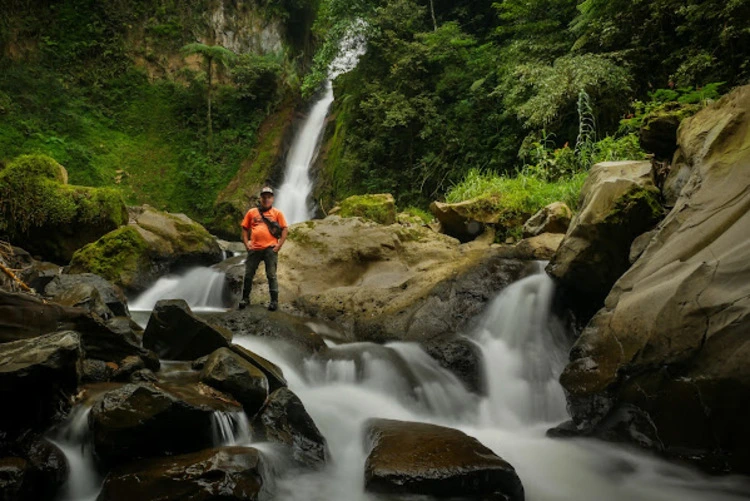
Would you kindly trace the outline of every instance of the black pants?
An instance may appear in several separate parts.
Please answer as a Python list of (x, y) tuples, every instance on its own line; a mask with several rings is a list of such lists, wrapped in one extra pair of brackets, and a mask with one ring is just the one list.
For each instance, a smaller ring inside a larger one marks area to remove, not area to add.
[(262, 260), (265, 264), (265, 270), (269, 285), (269, 290), (272, 297), (278, 296), (277, 266), (278, 258), (278, 254), (273, 251), (273, 246), (262, 250), (253, 250), (248, 252), (245, 264), (245, 273), (243, 289), (243, 299), (249, 299), (251, 292), (253, 279)]

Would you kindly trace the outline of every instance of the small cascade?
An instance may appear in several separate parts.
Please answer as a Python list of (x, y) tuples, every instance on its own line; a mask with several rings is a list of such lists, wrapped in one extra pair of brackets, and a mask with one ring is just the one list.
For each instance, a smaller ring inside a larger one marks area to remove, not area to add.
[(294, 139), (288, 154), (283, 183), (276, 193), (276, 207), (283, 212), (288, 223), (293, 224), (311, 219), (315, 210), (309, 200), (313, 185), (310, 175), (310, 168), (316, 157), (325, 126), (329, 108), (334, 100), (333, 81), (336, 77), (353, 69), (366, 48), (365, 40), (353, 32), (343, 39), (340, 54), (330, 65), (328, 78), (323, 91), (318, 99), (313, 105), (308, 115)]
[(136, 322), (146, 320), (158, 301), (164, 299), (184, 299), (193, 311), (222, 311), (226, 308), (228, 294), (225, 274), (212, 268), (198, 267), (190, 270), (180, 276), (167, 276), (161, 278), (147, 290), (130, 302), (129, 308)]
[(214, 446), (220, 446), (244, 444), (250, 442), (250, 425), (247, 416), (244, 411), (236, 412), (215, 411), (212, 416), (212, 428), (213, 442)]
[(63, 488), (63, 492), (58, 501), (95, 501), (100, 491), (102, 480), (96, 470), (93, 457), (88, 418), (92, 406), (83, 404), (74, 408), (66, 422), (62, 424), (56, 435), (51, 438), (52, 442), (60, 448), (67, 460), (69, 467), (69, 476)]
[(563, 391), (557, 380), (565, 364), (567, 347), (569, 343), (562, 322), (550, 313), (554, 292), (554, 284), (542, 269), (542, 263), (536, 273), (512, 284), (502, 291), (490, 304), (481, 324), (473, 336), (483, 352), (484, 364), (484, 375), (488, 396), (482, 406), (482, 418), (484, 422), (500, 425), (523, 425), (542, 422), (549, 423), (564, 421), (567, 417), (566, 403)]

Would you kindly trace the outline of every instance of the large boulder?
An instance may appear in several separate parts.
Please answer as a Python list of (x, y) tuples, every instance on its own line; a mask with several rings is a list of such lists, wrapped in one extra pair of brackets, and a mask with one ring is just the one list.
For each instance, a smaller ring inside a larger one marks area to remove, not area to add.
[(102, 465), (109, 467), (144, 458), (193, 452), (221, 444), (214, 443), (214, 412), (239, 412), (241, 408), (238, 403), (227, 396), (202, 384), (194, 385), (168, 386), (160, 384), (140, 383), (127, 385), (105, 393), (96, 403), (89, 414), (89, 422), (92, 431), (95, 455)]
[(239, 345), (233, 344), (229, 347), (232, 352), (251, 364), (261, 371), (267, 379), (269, 393), (281, 388), (287, 386), (287, 382), (283, 374), (282, 369), (270, 361), (251, 351)]
[(26, 500), (53, 501), (68, 477), (69, 469), (67, 459), (60, 449), (45, 439), (39, 438), (15, 442), (8, 448), (0, 447), (0, 498), (4, 501), (22, 501)]
[(145, 347), (154, 351), (162, 358), (173, 360), (193, 360), (209, 354), (220, 348), (228, 347), (231, 343), (232, 333), (226, 329), (212, 325), (194, 315), (184, 300), (161, 300), (156, 304), (149, 320), (143, 336), (143, 342)]
[(0, 412), (0, 434), (7, 433), (15, 434), (28, 429), (42, 430), (56, 420), (60, 414), (70, 407), (70, 398), (77, 393), (79, 368), (82, 353), (80, 336), (73, 332), (62, 332), (29, 339), (0, 344), (0, 402), (3, 402), (4, 412)]
[(73, 330), (80, 334), (82, 346), (87, 356), (106, 361), (118, 362), (129, 356), (140, 356), (150, 369), (158, 369), (159, 365), (158, 358), (152, 353), (142, 347), (138, 334), (129, 323), (123, 327), (115, 320), (106, 323), (82, 308), (67, 307), (51, 303), (46, 303), (32, 295), (0, 291), (0, 343), (24, 339), (28, 339), (62, 330)]
[(671, 160), (678, 147), (677, 140), (677, 134), (679, 126), (684, 119), (692, 115), (699, 109), (699, 105), (691, 104), (685, 105), (674, 103), (670, 103), (660, 107), (645, 116), (639, 131), (639, 141), (641, 148), (647, 152), (653, 153), (657, 159)]
[(571, 414), (578, 431), (639, 442), (671, 455), (705, 459), (710, 467), (750, 473), (750, 342), (750, 195), (750, 85), (738, 89), (683, 123), (679, 132), (680, 155), (692, 166), (692, 173), (672, 211), (661, 224), (632, 268), (618, 280), (605, 302), (605, 307), (596, 314), (571, 350), (570, 361), (560, 379), (568, 394)]
[(288, 448), (292, 459), (300, 465), (312, 468), (318, 468), (323, 466), (328, 455), (327, 443), (313, 420), (309, 415), (300, 399), (288, 388), (281, 388), (270, 395), (264, 407), (254, 419), (252, 423), (253, 436), (257, 439), (264, 440), (280, 444)]
[(0, 171), (0, 235), (6, 234), (11, 241), (23, 244), (27, 250), (48, 260), (63, 264), (68, 262), (76, 250), (126, 223), (128, 218), (126, 209), (118, 190), (67, 185), (67, 173), (63, 167), (50, 157), (43, 155), (26, 155), (17, 158)]
[(614, 283), (630, 266), (628, 258), (631, 244), (637, 236), (653, 228), (662, 216), (663, 210), (659, 201), (659, 191), (654, 185), (650, 162), (605, 162), (593, 166), (581, 192), (580, 210), (573, 220), (560, 246), (547, 268), (547, 272), (575, 296), (579, 308), (589, 316), (599, 307)]
[(338, 210), (335, 209), (330, 212), (343, 217), (360, 217), (378, 223), (388, 225), (396, 223), (396, 210), (395, 201), (392, 195), (388, 194), (369, 194), (367, 195), (358, 195), (352, 196), (342, 201)]
[(430, 424), (398, 421), (383, 419), (373, 419), (368, 422), (366, 432), (366, 443), (370, 450), (365, 466), (365, 487), (369, 491), (387, 494), (406, 495), (426, 495), (442, 498), (462, 498), (495, 500), (520, 501), (524, 500), (524, 489), (513, 467), (475, 439), (458, 430)]
[(553, 258), (560, 247), (564, 239), (564, 234), (556, 233), (543, 233), (536, 236), (525, 238), (516, 244), (514, 251), (518, 256), (526, 259), (541, 260), (547, 261)]
[(226, 348), (221, 348), (212, 353), (208, 358), (201, 372), (200, 380), (206, 384), (231, 395), (242, 405), (248, 415), (253, 416), (263, 405), (268, 395), (269, 383), (263, 372), (245, 359)]
[[(456, 203), (433, 202), (430, 206), (430, 211), (440, 223), (442, 230), (447, 234), (465, 242), (472, 240), (483, 233), (486, 225), (494, 225), (499, 223), (503, 214), (497, 207), (499, 201), (493, 197), (480, 197)], [(509, 222), (521, 224), (530, 215), (520, 216), (519, 221)]]
[(70, 273), (95, 273), (131, 292), (142, 291), (159, 277), (176, 268), (182, 267), (213, 264), (222, 260), (223, 254), (216, 240), (200, 225), (184, 215), (158, 211), (147, 205), (142, 207), (131, 208), (129, 225), (105, 235), (100, 239), (76, 252), (70, 263)]
[[(127, 304), (127, 299), (122, 289), (97, 275), (89, 273), (79, 275), (63, 274), (55, 276), (44, 288), (44, 294), (53, 301), (68, 306), (77, 306), (81, 304), (96, 304), (100, 309), (99, 302), (108, 309), (113, 316), (130, 316)], [(86, 292), (85, 296), (90, 299), (88, 301), (72, 291)]]
[(243, 447), (223, 447), (172, 457), (158, 458), (132, 463), (116, 469), (109, 473), (105, 479), (101, 492), (97, 499), (101, 501), (131, 501), (135, 499), (188, 499), (194, 501), (211, 501), (219, 499), (227, 501), (257, 501), (266, 482), (264, 478), (265, 469), (261, 455), (256, 449)]
[(565, 204), (561, 202), (556, 202), (544, 207), (525, 222), (523, 228), (523, 235), (525, 238), (534, 237), (546, 233), (566, 233), (571, 221), (573, 214), (569, 207)]

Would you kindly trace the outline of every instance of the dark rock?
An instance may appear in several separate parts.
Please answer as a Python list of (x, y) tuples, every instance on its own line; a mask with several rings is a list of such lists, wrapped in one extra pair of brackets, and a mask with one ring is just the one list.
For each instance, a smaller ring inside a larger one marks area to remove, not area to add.
[(27, 294), (14, 294), (0, 291), (0, 343), (30, 338), (63, 330), (74, 330), (80, 334), (82, 346), (88, 358), (117, 362), (130, 355), (136, 355), (142, 357), (150, 369), (159, 369), (158, 357), (142, 348), (138, 335), (132, 331), (125, 332), (113, 330), (100, 319), (96, 318), (84, 309), (68, 307), (44, 302), (37, 298)]
[(178, 387), (142, 383), (127, 385), (104, 394), (93, 407), (89, 417), (93, 438), (95, 455), (102, 464), (109, 467), (142, 458), (186, 453), (196, 451), (213, 446), (213, 415), (215, 411), (240, 411), (239, 404), (220, 393), (203, 385), (182, 385)]
[(202, 382), (231, 395), (241, 404), (248, 415), (253, 416), (263, 405), (268, 395), (268, 382), (262, 371), (248, 361), (226, 348), (221, 348), (212, 353), (208, 358), (200, 376)]
[(446, 337), (437, 337), (421, 343), (426, 352), (444, 368), (450, 371), (458, 377), (471, 392), (482, 393), (482, 352), (476, 344), (463, 337)]
[(146, 368), (144, 361), (139, 357), (132, 356), (124, 358), (119, 364), (118, 368), (114, 371), (113, 378), (120, 381), (127, 381), (133, 373), (140, 371)]
[(367, 491), (398, 495), (427, 495), (442, 498), (458, 498), (504, 500), (524, 500), (524, 489), (513, 467), (475, 439), (458, 430), (429, 424), (379, 419), (372, 419), (367, 423), (366, 442), (370, 450), (365, 467), (365, 485)]
[(323, 339), (312, 331), (305, 323), (305, 319), (287, 314), (279, 311), (269, 312), (266, 308), (256, 305), (240, 310), (234, 310), (223, 313), (212, 313), (203, 316), (207, 322), (231, 331), (235, 336), (255, 336), (267, 338), (285, 343), (293, 346), (301, 351), (303, 355), (311, 355), (325, 349), (326, 345)]
[(140, 461), (115, 469), (106, 478), (97, 501), (131, 501), (141, 499), (163, 500), (180, 499), (195, 501), (249, 501), (258, 500), (265, 484), (267, 483), (265, 469), (261, 455), (256, 449), (243, 447), (222, 447), (179, 456)]
[(232, 333), (226, 329), (212, 325), (194, 315), (184, 300), (162, 300), (157, 303), (149, 320), (143, 336), (144, 346), (154, 351), (162, 358), (173, 360), (192, 360), (209, 354), (220, 348), (229, 347), (232, 337)]
[(82, 358), (81, 342), (78, 334), (73, 332), (62, 332), (30, 339), (0, 344), (0, 401), (5, 409), (13, 409), (13, 412), (0, 412), (0, 430), (13, 434), (27, 429), (42, 430), (51, 424), (70, 407), (70, 398), (77, 393), (79, 363)]
[(639, 141), (641, 148), (647, 152), (653, 153), (659, 159), (671, 159), (677, 149), (677, 132), (682, 118), (679, 113), (661, 113), (646, 116), (639, 132)]
[(270, 395), (264, 407), (253, 421), (252, 426), (254, 437), (260, 439), (282, 444), (290, 448), (292, 458), (301, 465), (313, 468), (321, 467), (325, 463), (328, 453), (326, 441), (309, 415), (298, 397), (287, 388), (281, 388)]
[(261, 356), (237, 344), (231, 344), (230, 350), (252, 364), (264, 374), (268, 382), (268, 391), (273, 392), (280, 388), (288, 386), (282, 370), (278, 366)]
[(664, 215), (659, 200), (659, 193), (654, 184), (650, 162), (604, 162), (593, 166), (581, 192), (581, 207), (573, 220), (563, 241), (547, 267), (548, 273), (560, 284), (571, 292), (574, 307), (582, 318), (590, 318), (601, 305), (615, 282), (630, 266), (628, 259), (631, 245), (636, 237), (653, 228)]
[(66, 296), (69, 294), (69, 290), (78, 286), (85, 285), (98, 291), (100, 299), (115, 316), (125, 317), (129, 316), (129, 312), (127, 304), (127, 299), (122, 289), (99, 276), (91, 273), (86, 273), (82, 274), (65, 274), (56, 276), (44, 289), (44, 293), (54, 301), (71, 306), (75, 305), (58, 301), (61, 295)]
[(26, 473), (25, 477), (28, 482), (27, 490), (31, 499), (42, 501), (50, 501), (54, 499), (68, 477), (69, 467), (66, 457), (60, 449), (45, 439), (37, 438), (23, 445), (23, 450), (22, 454), (29, 467)]
[(82, 364), (81, 381), (85, 383), (106, 382), (111, 380), (115, 372), (115, 364), (111, 362), (109, 363), (101, 360), (93, 359), (85, 359)]
[(115, 315), (104, 302), (98, 290), (90, 284), (84, 283), (76, 283), (61, 291), (50, 300), (56, 303), (65, 306), (80, 308), (84, 309), (90, 312), (105, 321), (109, 320)]
[(130, 375), (130, 382), (136, 383), (145, 382), (157, 382), (158, 380), (157, 376), (151, 370), (147, 369), (143, 369), (138, 371), (134, 372)]
[(0, 458), (0, 494), (2, 501), (21, 501), (29, 499), (27, 490), (30, 483), (26, 478), (28, 467), (28, 463), (24, 459), (16, 457), (7, 457), (5, 458)]

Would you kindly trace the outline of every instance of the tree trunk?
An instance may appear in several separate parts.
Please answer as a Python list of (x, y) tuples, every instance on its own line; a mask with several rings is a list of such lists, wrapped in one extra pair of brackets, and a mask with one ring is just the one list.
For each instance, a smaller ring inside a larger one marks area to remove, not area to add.
[(434, 2), (433, 0), (429, 0), (431, 13), (433, 23), (434, 31), (437, 31), (437, 24), (434, 7)]

